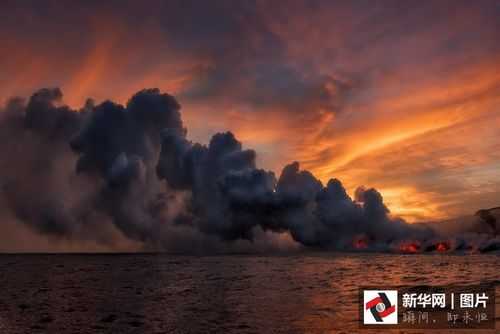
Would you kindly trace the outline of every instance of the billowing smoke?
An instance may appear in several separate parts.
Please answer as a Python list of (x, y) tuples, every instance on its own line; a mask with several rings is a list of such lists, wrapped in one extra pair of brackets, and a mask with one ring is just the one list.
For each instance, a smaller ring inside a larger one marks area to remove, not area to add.
[(166, 201), (157, 179), (154, 167), (156, 163), (160, 146), (160, 131), (166, 127), (173, 128), (179, 131), (183, 131), (179, 110), (180, 106), (174, 98), (167, 94), (160, 94), (157, 89), (139, 91), (129, 101), (126, 107), (107, 101), (94, 107), (82, 123), (79, 131), (70, 141), (71, 148), (79, 157), (76, 164), (76, 173), (99, 178), (104, 182), (96, 198), (95, 208), (111, 217), (114, 223), (127, 237), (148, 242), (156, 233), (162, 216), (168, 208), (168, 204), (175, 205), (174, 201)]
[(142, 243), (149, 249), (176, 250), (191, 250), (200, 248), (231, 249), (221, 245), (240, 245), (244, 242), (264, 248), (263, 238), (273, 243), (281, 236), (289, 236), (300, 245), (325, 249), (355, 249), (412, 251), (421, 249), (438, 250), (463, 247), (461, 241), (438, 243), (442, 236), (432, 228), (419, 224), (408, 224), (401, 219), (391, 216), (379, 192), (374, 189), (358, 188), (352, 200), (338, 179), (331, 179), (325, 186), (309, 172), (301, 169), (297, 162), (286, 165), (278, 179), (273, 172), (257, 168), (255, 151), (247, 149), (230, 132), (214, 134), (207, 146), (189, 141), (181, 119), (179, 103), (171, 96), (156, 89), (143, 90), (135, 94), (125, 106), (108, 101), (95, 105), (90, 99), (81, 110), (73, 110), (61, 104), (62, 94), (58, 88), (38, 90), (26, 103), (21, 99), (11, 99), (0, 114), (0, 151), (3, 157), (0, 167), (1, 209), (41, 233), (67, 239), (89, 239), (111, 244), (118, 234)]
[(153, 244), (158, 241), (158, 229), (167, 216), (180, 205), (177, 199), (181, 195), (173, 193), (166, 197), (167, 192), (156, 176), (155, 167), (160, 146), (160, 131), (163, 127), (182, 128), (178, 105), (174, 98), (157, 90), (144, 90), (133, 96), (125, 108), (108, 101), (96, 106), (89, 100), (81, 110), (73, 110), (61, 105), (62, 94), (59, 89), (42, 89), (34, 94), (26, 104), (20, 98), (9, 101), (1, 115), (1, 151), (4, 158), (0, 167), (2, 206), (20, 221), (43, 233), (60, 238), (79, 239), (95, 239), (102, 243), (114, 242), (117, 232), (131, 239)]
[(256, 152), (249, 150), (243, 150), (241, 143), (237, 141), (232, 133), (220, 133), (213, 136), (208, 146), (192, 143), (187, 140), (184, 133), (173, 129), (167, 129), (162, 132), (162, 148), (157, 170), (159, 176), (175, 189), (188, 191), (193, 195), (187, 208), (192, 221), (202, 231), (219, 235), (225, 239), (252, 238), (252, 229), (257, 226), (275, 232), (289, 232), (295, 241), (307, 246), (335, 247), (349, 243), (357, 234), (378, 242), (385, 243), (410, 236), (430, 234), (429, 230), (413, 227), (399, 219), (390, 219), (387, 207), (383, 204), (382, 197), (375, 189), (360, 189), (356, 192), (357, 200), (353, 201), (347, 194), (340, 181), (333, 179), (325, 186), (308, 171), (301, 171), (297, 162), (291, 163), (284, 168), (278, 180), (272, 172), (256, 168), (255, 163)]
[(72, 135), (79, 129), (83, 114), (79, 113), (64, 106), (57, 106), (62, 97), (60, 89), (42, 89), (34, 94), (26, 105), (22, 99), (11, 99), (7, 104), (5, 110), (0, 114), (1, 120), (0, 125), (1, 147), (2, 160), (0, 168), (0, 180), (5, 203), (20, 220), (30, 225), (41, 232), (62, 235), (71, 234), (78, 226), (78, 208), (72, 206), (73, 200), (70, 195), (63, 201), (64, 194), (74, 194), (71, 190), (72, 174), (70, 165), (73, 158), (67, 144)]

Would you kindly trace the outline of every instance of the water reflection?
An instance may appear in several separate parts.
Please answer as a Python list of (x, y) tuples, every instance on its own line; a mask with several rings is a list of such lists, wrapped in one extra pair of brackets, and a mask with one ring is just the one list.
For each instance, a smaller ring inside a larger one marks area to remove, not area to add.
[(46, 332), (69, 333), (169, 333), (353, 333), (358, 332), (358, 287), (366, 286), (432, 284), (436, 285), (477, 283), (487, 281), (500, 281), (499, 257), (494, 255), (452, 256), (448, 255), (311, 254), (298, 256), (225, 256), (203, 257), (149, 255), (0, 255), (0, 285), (3, 289), (0, 298), (0, 333), (29, 333)]

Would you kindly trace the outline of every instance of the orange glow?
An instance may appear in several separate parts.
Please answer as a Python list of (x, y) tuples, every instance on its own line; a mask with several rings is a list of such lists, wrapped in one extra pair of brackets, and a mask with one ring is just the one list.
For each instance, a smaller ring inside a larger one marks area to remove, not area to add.
[(415, 253), (419, 252), (421, 247), (420, 242), (416, 241), (412, 241), (408, 242), (405, 242), (401, 244), (400, 243), (399, 250), (400, 252), (405, 253)]
[(68, 104), (76, 106), (84, 105), (83, 104), (86, 98), (92, 96), (92, 91), (98, 82), (105, 73), (110, 60), (110, 51), (117, 37), (116, 32), (109, 32), (108, 36), (99, 38), (93, 50), (91, 50), (84, 60), (78, 72), (73, 75), (70, 82), (66, 85), (66, 91), (65, 100)]
[(449, 243), (445, 242), (440, 242), (436, 244), (436, 250), (439, 252), (445, 252), (451, 249)]
[[(206, 41), (205, 35), (187, 28), (188, 36), (167, 31), (160, 19), (144, 19), (131, 29), (127, 21), (108, 13), (88, 19), (81, 49), (57, 48), (33, 37), (0, 31), (2, 53), (9, 56), (0, 58), (0, 98), (4, 100), (13, 95), (27, 96), (40, 87), (61, 86), (65, 102), (75, 108), (81, 107), (88, 96), (99, 102), (108, 98), (124, 104), (135, 91), (149, 87), (157, 87), (178, 97), (190, 140), (206, 143), (215, 132), (232, 131), (245, 147), (257, 150), (258, 167), (274, 170), (278, 177), (284, 165), (296, 159), (325, 184), (332, 178), (339, 178), (351, 196), (359, 185), (378, 188), (391, 213), (411, 222), (446, 219), (475, 212), (479, 208), (497, 206), (500, 193), (500, 141), (497, 136), (500, 125), (500, 57), (498, 50), (489, 45), (483, 50), (476, 40), (464, 40), (460, 53), (453, 49), (470, 31), (471, 27), (482, 28), (482, 13), (457, 6), (453, 15), (431, 25), (422, 24), (418, 29), (397, 34), (400, 22), (394, 17), (373, 26), (362, 26), (370, 21), (370, 10), (362, 14), (346, 5), (329, 11), (328, 6), (304, 6), (299, 3), (289, 4), (286, 11), (277, 13), (265, 3), (256, 2), (259, 24), (244, 26), (245, 49), (232, 50), (234, 45), (215, 38), (214, 46)], [(250, 78), (260, 67), (290, 69), (304, 86), (297, 84), (297, 89), (285, 79), (269, 77), (267, 81), (278, 80), (277, 94), (270, 101), (248, 93), (260, 86)], [(343, 82), (348, 88), (345, 94), (329, 81), (322, 86), (312, 85), (314, 92), (324, 87), (334, 100), (331, 107), (318, 103), (303, 92), (309, 83), (326, 77)], [(212, 73), (216, 74), (207, 84), (209, 93), (195, 98), (196, 84), (205, 80)], [(275, 53), (269, 55), (261, 40), (268, 41), (268, 34), (277, 40)], [(302, 94), (307, 95), (304, 104), (293, 102)], [(486, 29), (480, 40), (497, 33)], [(67, 32), (61, 29), (59, 38), (63, 44)], [(464, 16), (470, 24), (463, 25)], [(219, 86), (222, 80), (231, 81)]]

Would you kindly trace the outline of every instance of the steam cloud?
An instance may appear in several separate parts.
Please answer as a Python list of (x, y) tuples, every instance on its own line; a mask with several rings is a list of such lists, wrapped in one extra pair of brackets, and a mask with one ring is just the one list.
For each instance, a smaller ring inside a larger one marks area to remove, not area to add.
[(408, 239), (423, 243), (438, 237), (436, 232), (422, 225), (405, 223), (402, 219), (391, 217), (378, 190), (361, 188), (356, 191), (354, 200), (350, 198), (339, 180), (333, 178), (325, 186), (308, 171), (301, 170), (297, 161), (287, 165), (277, 179), (273, 172), (257, 168), (255, 151), (244, 148), (231, 132), (214, 134), (207, 146), (190, 142), (181, 119), (180, 106), (175, 98), (156, 89), (143, 90), (135, 94), (125, 106), (106, 101), (96, 106), (90, 99), (80, 111), (61, 105), (62, 93), (58, 88), (38, 90), (26, 103), (20, 98), (11, 99), (0, 114), (0, 152), (4, 156), (0, 165), (1, 211), (9, 211), (19, 220), (41, 233), (71, 239), (91, 239), (106, 243), (113, 240), (112, 231), (119, 231), (128, 238), (160, 250), (191, 250), (201, 244), (236, 243), (240, 240), (249, 240), (259, 244), (257, 239), (286, 233), (303, 246), (333, 249), (348, 249), (369, 244), (371, 249), (385, 250)]

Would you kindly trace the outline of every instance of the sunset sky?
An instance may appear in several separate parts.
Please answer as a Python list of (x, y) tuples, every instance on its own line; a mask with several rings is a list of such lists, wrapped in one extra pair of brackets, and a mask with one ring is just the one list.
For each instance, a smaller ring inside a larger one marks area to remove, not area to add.
[(79, 109), (90, 96), (98, 102), (109, 99), (123, 103), (141, 88), (156, 87), (175, 96), (182, 106), (182, 115), (190, 139), (206, 143), (215, 132), (231, 130), (246, 147), (256, 149), (260, 166), (280, 172), (285, 164), (297, 160), (325, 183), (332, 177), (340, 179), (351, 194), (360, 185), (378, 188), (391, 212), (411, 221), (443, 219), (473, 213), (478, 209), (500, 205), (500, 1), (187, 1), (154, 2), (90, 1), (63, 4), (59, 1), (6, 1), (0, 11), (0, 98), (4, 101), (15, 95), (28, 97), (40, 87), (61, 87), (67, 105)]

